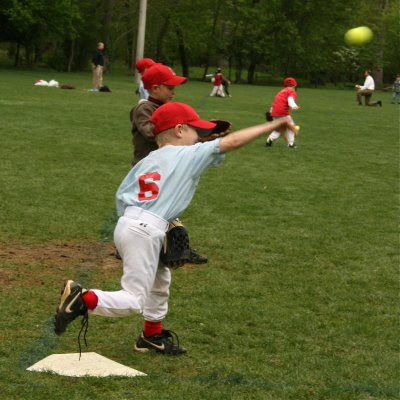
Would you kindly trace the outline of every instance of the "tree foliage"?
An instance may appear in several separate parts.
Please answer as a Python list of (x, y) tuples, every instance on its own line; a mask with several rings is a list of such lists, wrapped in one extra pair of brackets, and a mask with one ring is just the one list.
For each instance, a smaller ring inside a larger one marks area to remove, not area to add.
[[(316, 85), (349, 81), (362, 69), (371, 68), (377, 72), (379, 80), (391, 80), (398, 71), (400, 62), (399, 49), (399, 13), (396, 0), (337, 0), (331, 2), (319, 0), (148, 0), (145, 55), (172, 66), (180, 66), (183, 74), (188, 76), (192, 66), (203, 67), (204, 75), (217, 66), (222, 66), (231, 79), (237, 81), (258, 82), (258, 73), (279, 77), (290, 74)], [(0, 2), (0, 48), (8, 50), (8, 57), (14, 60), (14, 65), (27, 65), (44, 64), (58, 69), (79, 70), (87, 67), (96, 42), (105, 41), (110, 64), (124, 63), (131, 72), (135, 61), (135, 52), (138, 22), (139, 0), (6, 0)], [(345, 45), (343, 37), (348, 28), (367, 24), (373, 31), (375, 36), (371, 43), (359, 48), (352, 48)]]

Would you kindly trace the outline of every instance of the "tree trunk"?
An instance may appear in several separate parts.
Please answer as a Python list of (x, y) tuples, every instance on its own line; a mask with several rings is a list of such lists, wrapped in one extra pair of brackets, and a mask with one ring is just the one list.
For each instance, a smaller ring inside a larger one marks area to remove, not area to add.
[(136, 31), (134, 28), (131, 37), (132, 38), (130, 56), (131, 56), (130, 63), (130, 70), (133, 71), (133, 75), (135, 75), (135, 60), (134, 56), (136, 53), (136, 46), (137, 38)]
[(40, 45), (36, 44), (34, 46), (34, 56), (33, 61), (34, 65), (37, 65), (41, 60), (42, 58)]
[(240, 83), (241, 79), (242, 65), (242, 56), (240, 55), (238, 55), (236, 59), (236, 66), (235, 79), (235, 83)]
[(212, 50), (212, 46), (213, 46), (216, 28), (219, 17), (222, 2), (221, 1), (217, 1), (215, 10), (213, 18), (213, 23), (212, 28), (210, 32), (209, 42), (208, 43), (205, 67), (203, 75), (203, 80), (205, 80), (211, 60)]
[(164, 50), (165, 37), (166, 37), (169, 27), (170, 19), (169, 15), (166, 15), (157, 36), (156, 55), (156, 60), (157, 62), (166, 63), (163, 50)]
[(74, 59), (75, 51), (75, 40), (71, 40), (70, 53), (68, 63), (68, 69), (67, 67), (68, 72), (71, 72)]
[[(129, 73), (134, 70), (133, 69), (133, 42), (132, 44), (133, 37), (129, 32), (126, 36), (126, 49), (125, 62), (128, 67)], [(131, 1), (129, 0), (125, 0), (125, 10), (126, 16), (124, 19), (126, 26), (127, 30), (130, 26), (131, 16)]]
[(20, 63), (20, 44), (18, 41), (16, 48), (15, 56), (14, 61), (14, 67), (19, 67)]
[(256, 67), (256, 63), (253, 61), (252, 61), (249, 66), (248, 71), (247, 83), (249, 84), (253, 84), (254, 82), (254, 76)]
[(188, 78), (189, 76), (189, 71), (186, 54), (186, 49), (184, 41), (184, 39), (182, 31), (179, 26), (176, 26), (176, 32), (178, 40), (178, 45), (180, 58), (182, 69), (182, 74), (183, 76)]
[(231, 82), (232, 79), (231, 77), (232, 67), (232, 56), (229, 56), (228, 61), (228, 78)]
[(31, 44), (27, 44), (23, 47), (25, 47), (25, 63), (27, 67), (32, 67), (32, 46)]
[[(376, 55), (377, 64), (374, 70), (374, 74), (375, 82), (378, 87), (383, 87), (383, 72), (384, 56), (384, 52), (383, 48), (385, 43), (385, 28), (381, 21), (380, 28), (380, 45)], [(382, 17), (389, 8), (389, 0), (381, 0)]]
[(107, 0), (105, 14), (103, 29), (103, 36), (105, 44), (105, 46), (111, 47), (111, 35), (110, 35), (112, 20), (113, 14), (114, 0)]

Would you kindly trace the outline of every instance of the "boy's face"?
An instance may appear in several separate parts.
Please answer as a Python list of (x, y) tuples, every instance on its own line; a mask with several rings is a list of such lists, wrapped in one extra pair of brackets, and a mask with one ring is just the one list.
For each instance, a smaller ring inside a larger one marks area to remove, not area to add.
[(151, 97), (152, 97), (164, 103), (166, 103), (172, 101), (175, 94), (175, 86), (170, 86), (162, 84), (158, 85), (153, 85), (151, 89), (149, 90)]

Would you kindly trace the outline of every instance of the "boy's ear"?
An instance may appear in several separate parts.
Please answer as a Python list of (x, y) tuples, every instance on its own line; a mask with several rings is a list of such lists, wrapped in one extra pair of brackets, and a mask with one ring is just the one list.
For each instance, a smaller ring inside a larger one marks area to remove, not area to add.
[(183, 134), (183, 130), (184, 128), (182, 124), (179, 124), (175, 126), (174, 129), (175, 136), (179, 138), (182, 138)]

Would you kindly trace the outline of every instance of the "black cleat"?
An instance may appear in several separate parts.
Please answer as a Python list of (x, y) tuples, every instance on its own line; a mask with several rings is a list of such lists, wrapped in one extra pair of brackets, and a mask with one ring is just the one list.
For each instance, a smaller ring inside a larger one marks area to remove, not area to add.
[(88, 310), (84, 301), (82, 297), (82, 287), (78, 284), (72, 280), (68, 280), (65, 285), (61, 293), (61, 300), (60, 305), (56, 308), (55, 323), (55, 333), (58, 335), (62, 335), (65, 331), (69, 323), (70, 323), (79, 316), (83, 315), (86, 320), (88, 316)]
[(267, 140), (266, 145), (267, 147), (271, 147), (273, 142), (271, 141), (273, 140)]
[(377, 103), (381, 108), (382, 106), (382, 101), (379, 100)]
[(156, 334), (149, 337), (144, 336), (143, 331), (140, 335), (134, 347), (135, 351), (144, 353), (150, 350), (154, 350), (160, 353), (170, 355), (179, 355), (187, 353), (187, 349), (179, 345), (179, 341), (178, 337), (174, 332), (167, 330), (162, 330), (162, 334)]
[(204, 264), (208, 262), (208, 258), (197, 253), (194, 249), (190, 248), (190, 254), (188, 263), (195, 264)]
[(292, 144), (287, 146), (290, 148), (296, 148), (297, 147), (296, 144)]

